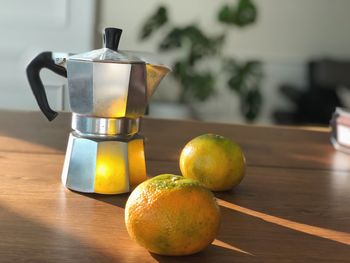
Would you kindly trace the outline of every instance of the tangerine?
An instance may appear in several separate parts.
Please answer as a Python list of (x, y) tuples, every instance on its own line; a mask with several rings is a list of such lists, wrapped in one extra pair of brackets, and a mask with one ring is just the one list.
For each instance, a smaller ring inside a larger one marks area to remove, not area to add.
[(239, 145), (232, 141), (222, 136), (213, 134), (204, 134), (193, 139), (186, 144), (181, 153), (180, 158), (180, 169), (184, 177), (197, 180), (210, 190), (215, 191), (223, 191), (230, 190), (241, 182), (245, 173), (245, 157)]
[(146, 181), (137, 186), (128, 198), (125, 209), (125, 221), (128, 232), (131, 238), (151, 252), (162, 255), (187, 255), (199, 252), (208, 246), (215, 238), (219, 229), (220, 219), (220, 211), (215, 198), (211, 191), (202, 186), (199, 182), (179, 176), (170, 174), (162, 174)]

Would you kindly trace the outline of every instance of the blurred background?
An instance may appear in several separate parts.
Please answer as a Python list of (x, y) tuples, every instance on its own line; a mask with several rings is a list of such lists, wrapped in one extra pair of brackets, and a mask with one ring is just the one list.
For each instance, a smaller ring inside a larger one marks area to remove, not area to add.
[[(144, 1), (130, 0), (126, 1), (112, 0), (30, 0), (0, 0), (0, 31), (1, 35), (0, 50), (0, 109), (39, 110), (25, 77), (25, 68), (29, 61), (42, 51), (53, 51), (79, 53), (101, 48), (103, 27), (118, 27), (124, 29), (119, 49), (134, 50), (156, 54), (156, 59), (171, 66), (173, 71), (161, 84), (149, 107), (149, 115), (162, 118), (183, 118), (217, 122), (302, 125), (318, 125), (327, 126), (335, 107), (350, 108), (350, 32), (349, 0), (216, 0), (168, 1), (152, 0)], [(66, 80), (44, 70), (43, 73), (50, 103), (55, 110), (69, 111)]]

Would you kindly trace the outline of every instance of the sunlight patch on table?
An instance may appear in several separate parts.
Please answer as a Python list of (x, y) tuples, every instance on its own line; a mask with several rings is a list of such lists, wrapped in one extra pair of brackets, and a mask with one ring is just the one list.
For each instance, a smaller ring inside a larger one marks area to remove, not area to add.
[[(57, 152), (57, 150), (49, 146), (45, 146), (45, 145), (39, 143), (35, 143), (24, 139), (15, 138), (8, 136), (1, 135), (0, 138), (0, 143), (2, 146), (2, 151), (19, 152), (48, 152)], [(61, 142), (64, 143), (66, 142)]]
[(300, 223), (270, 215), (252, 210), (252, 209), (245, 208), (241, 206), (233, 204), (224, 200), (218, 199), (218, 204), (226, 208), (231, 209), (244, 214), (259, 218), (267, 222), (291, 229), (311, 235), (327, 239), (344, 244), (350, 245), (350, 233), (338, 231), (333, 230), (314, 226), (306, 224)]
[(231, 250), (246, 254), (251, 256), (255, 256), (254, 255), (244, 250), (238, 248), (222, 241), (217, 239), (216, 238), (212, 244), (217, 246), (225, 248)]

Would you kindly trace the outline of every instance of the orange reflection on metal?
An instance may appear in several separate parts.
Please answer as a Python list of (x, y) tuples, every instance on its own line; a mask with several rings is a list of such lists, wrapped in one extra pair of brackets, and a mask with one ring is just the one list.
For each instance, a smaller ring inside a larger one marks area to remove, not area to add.
[(96, 173), (95, 177), (94, 190), (96, 193), (107, 194), (114, 194), (128, 192), (129, 190), (129, 183), (125, 158), (126, 160), (126, 145), (123, 143), (114, 142), (110, 142), (106, 141), (99, 144), (98, 149), (96, 164)]
[(147, 179), (146, 172), (146, 168), (144, 150), (144, 144), (143, 139), (139, 139), (133, 140), (128, 143), (128, 153), (129, 167), (129, 171), (130, 183), (131, 187), (135, 187), (139, 184)]

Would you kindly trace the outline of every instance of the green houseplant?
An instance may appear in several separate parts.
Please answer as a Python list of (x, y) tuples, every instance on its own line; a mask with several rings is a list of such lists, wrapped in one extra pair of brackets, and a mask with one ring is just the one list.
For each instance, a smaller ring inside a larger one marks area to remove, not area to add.
[[(214, 94), (218, 78), (223, 77), (227, 87), (238, 95), (240, 100), (241, 112), (247, 121), (253, 121), (258, 115), (262, 105), (262, 98), (260, 90), (260, 85), (262, 78), (262, 67), (261, 62), (253, 60), (247, 61), (238, 61), (223, 53), (223, 49), (226, 43), (227, 31), (228, 27), (233, 26), (242, 28), (250, 25), (256, 22), (257, 16), (257, 9), (252, 0), (238, 0), (235, 4), (224, 4), (218, 11), (216, 17), (222, 25), (223, 29), (222, 33), (213, 36), (206, 33), (196, 24), (191, 24), (183, 26), (176, 26), (170, 21), (167, 8), (161, 5), (145, 22), (142, 27), (140, 34), (141, 40), (147, 40), (156, 33), (164, 35), (157, 48), (163, 52), (171, 52), (178, 51), (179, 54), (173, 63), (173, 75), (180, 84), (181, 90), (178, 100), (179, 103), (188, 103), (192, 101), (204, 101)], [(215, 68), (202, 67), (209, 61), (217, 61), (220, 66)]]

